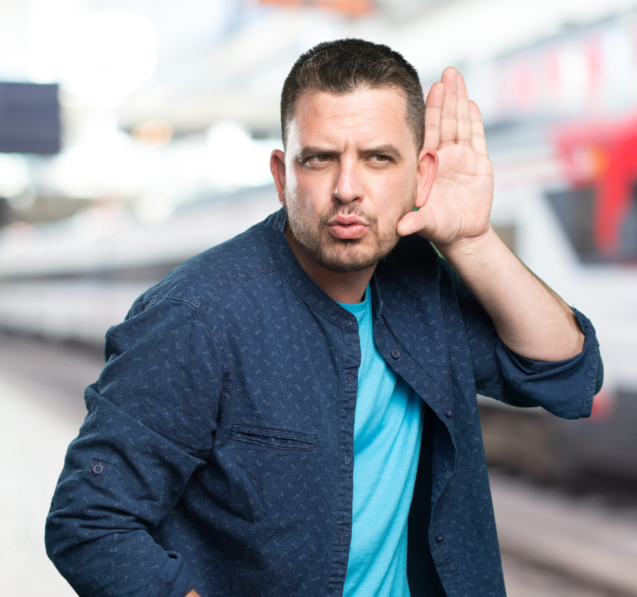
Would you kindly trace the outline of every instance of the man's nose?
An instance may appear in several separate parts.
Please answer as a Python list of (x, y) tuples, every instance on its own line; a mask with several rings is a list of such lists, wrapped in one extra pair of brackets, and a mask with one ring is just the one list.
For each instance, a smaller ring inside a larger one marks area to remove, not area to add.
[(342, 160), (335, 186), (334, 193), (336, 199), (343, 203), (348, 204), (352, 202), (363, 198), (363, 188), (360, 174), (356, 163), (348, 160)]

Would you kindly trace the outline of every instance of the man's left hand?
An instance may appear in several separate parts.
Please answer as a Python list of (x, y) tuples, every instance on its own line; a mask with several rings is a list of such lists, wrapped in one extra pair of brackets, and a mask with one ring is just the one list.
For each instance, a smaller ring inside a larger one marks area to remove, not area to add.
[(442, 81), (436, 82), (431, 88), (426, 101), (424, 151), (429, 148), (438, 151), (439, 163), (430, 193), (418, 195), (414, 204), (418, 209), (407, 214), (399, 221), (397, 230), (400, 235), (408, 235), (416, 232), (432, 242), (443, 252), (458, 243), (471, 242), (484, 236), (490, 230), (489, 217), (492, 203), (494, 186), (493, 167), (488, 156), (482, 119), (477, 105), (468, 99), (464, 78), (452, 66), (443, 71)]

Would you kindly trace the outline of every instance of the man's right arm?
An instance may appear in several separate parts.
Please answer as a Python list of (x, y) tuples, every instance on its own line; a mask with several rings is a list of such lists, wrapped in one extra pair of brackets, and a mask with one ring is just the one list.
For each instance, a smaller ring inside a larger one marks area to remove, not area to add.
[(107, 336), (107, 363), (98, 382), (85, 390), (88, 414), (78, 436), (69, 447), (47, 520), (45, 542), (49, 557), (79, 595), (93, 596), (184, 597), (194, 586), (181, 554), (162, 550), (150, 534), (179, 500), (192, 474), (205, 464), (211, 449), (223, 376), (221, 361), (215, 342), (196, 308), (183, 301), (163, 299), (110, 330)]
[(590, 321), (582, 314), (573, 309), (578, 325), (584, 336), (583, 351), (571, 358), (555, 362), (527, 359), (513, 352), (500, 340), (492, 320), (479, 301), (446, 262), (441, 259), (441, 265), (453, 283), (467, 335), (478, 392), (514, 406), (525, 407), (541, 406), (559, 417), (571, 419), (589, 416), (594, 395), (600, 390), (603, 380), (603, 367), (595, 331)]

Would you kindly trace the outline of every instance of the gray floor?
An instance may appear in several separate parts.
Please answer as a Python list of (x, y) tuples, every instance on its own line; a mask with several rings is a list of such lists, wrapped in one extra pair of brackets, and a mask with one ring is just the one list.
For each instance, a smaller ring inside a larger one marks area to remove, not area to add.
[(510, 596), (527, 597), (544, 595), (557, 596), (637, 596), (637, 506), (631, 505), (619, 506), (600, 496), (573, 496), (556, 488), (537, 487), (525, 480), (509, 477), (493, 471), (490, 475), (495, 512), (508, 592)]

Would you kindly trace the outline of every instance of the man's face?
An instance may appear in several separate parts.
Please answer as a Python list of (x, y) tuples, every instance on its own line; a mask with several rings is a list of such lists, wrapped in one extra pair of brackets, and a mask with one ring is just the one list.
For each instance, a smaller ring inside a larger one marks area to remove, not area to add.
[(396, 226), (401, 217), (413, 208), (417, 190), (418, 152), (406, 120), (406, 102), (403, 92), (394, 88), (360, 89), (342, 96), (326, 92), (307, 92), (299, 98), (289, 129), (286, 154), (277, 157), (285, 163), (276, 163), (277, 156), (273, 154), (273, 171), (282, 202), (287, 208), (289, 230), (306, 255), (318, 265), (337, 272), (359, 271), (373, 266), (393, 248), (398, 240)]

